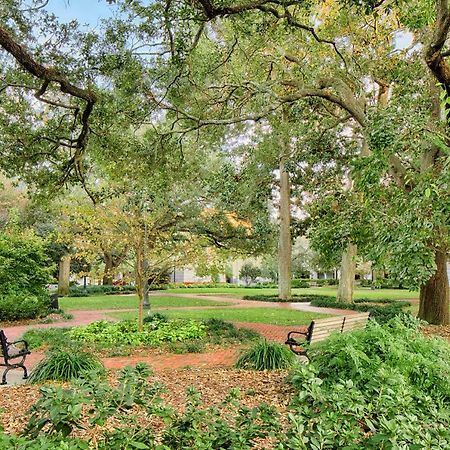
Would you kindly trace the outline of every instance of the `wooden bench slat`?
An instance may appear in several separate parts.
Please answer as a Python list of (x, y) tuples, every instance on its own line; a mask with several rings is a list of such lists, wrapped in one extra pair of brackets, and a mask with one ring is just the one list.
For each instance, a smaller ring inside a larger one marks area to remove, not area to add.
[(314, 322), (314, 327), (315, 329), (320, 328), (330, 327), (338, 325), (342, 325), (343, 319), (344, 318), (340, 318), (340, 320), (335, 320), (323, 323), (321, 322)]

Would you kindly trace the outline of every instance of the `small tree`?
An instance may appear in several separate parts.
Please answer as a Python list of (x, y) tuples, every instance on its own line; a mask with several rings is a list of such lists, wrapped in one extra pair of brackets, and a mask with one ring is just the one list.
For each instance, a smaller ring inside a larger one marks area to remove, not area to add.
[(240, 271), (239, 275), (241, 279), (245, 280), (246, 284), (248, 285), (251, 283), (255, 282), (257, 278), (261, 276), (261, 268), (257, 267), (250, 263), (244, 263)]

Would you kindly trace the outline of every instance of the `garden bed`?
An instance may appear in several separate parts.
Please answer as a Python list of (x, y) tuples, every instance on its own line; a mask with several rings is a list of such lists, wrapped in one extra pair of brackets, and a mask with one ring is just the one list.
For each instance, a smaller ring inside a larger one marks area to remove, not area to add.
[[(240, 389), (240, 401), (243, 405), (251, 407), (264, 403), (274, 405), (281, 413), (285, 412), (290, 401), (293, 388), (284, 382), (287, 375), (287, 371), (260, 372), (212, 367), (205, 369), (188, 368), (184, 369), (162, 371), (150, 376), (150, 381), (163, 383), (168, 389), (162, 396), (167, 403), (177, 408), (180, 412), (184, 409), (186, 401), (186, 390), (192, 385), (200, 392), (204, 407), (215, 405), (224, 400), (232, 389)], [(39, 386), (31, 386), (23, 385), (21, 386), (2, 388), (2, 407), (3, 411), (0, 415), (0, 424), (8, 434), (21, 433), (27, 421), (27, 412), (30, 407), (39, 397)], [(93, 438), (100, 429), (95, 428), (88, 430), (79, 430), (76, 436)], [(112, 372), (109, 377), (112, 383), (117, 383), (117, 372)]]

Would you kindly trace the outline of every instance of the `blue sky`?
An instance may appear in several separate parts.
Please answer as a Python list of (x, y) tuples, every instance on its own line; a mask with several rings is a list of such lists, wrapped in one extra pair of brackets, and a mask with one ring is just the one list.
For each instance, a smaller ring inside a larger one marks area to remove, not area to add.
[(49, 11), (54, 13), (60, 19), (65, 22), (76, 19), (81, 24), (87, 24), (92, 27), (96, 26), (100, 19), (110, 17), (113, 9), (105, 0), (50, 0), (48, 6), (45, 8)]

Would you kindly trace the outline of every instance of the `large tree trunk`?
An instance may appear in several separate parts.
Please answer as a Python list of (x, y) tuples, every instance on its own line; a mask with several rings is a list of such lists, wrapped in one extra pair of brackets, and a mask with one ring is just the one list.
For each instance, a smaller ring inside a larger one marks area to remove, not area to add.
[(58, 295), (65, 296), (69, 295), (70, 274), (70, 270), (71, 256), (69, 255), (65, 255), (61, 257), (59, 264), (58, 290)]
[(113, 255), (109, 252), (104, 252), (104, 258), (103, 256), (105, 266), (103, 278), (102, 283), (104, 285), (112, 285), (113, 283), (113, 270), (115, 269), (114, 264)]
[(426, 321), (431, 324), (442, 325), (449, 325), (449, 283), (447, 271), (447, 254), (442, 251), (436, 251), (435, 256), (435, 260), (437, 268), (435, 273), (420, 289), (420, 304), (418, 317)]
[(355, 276), (356, 268), (356, 262), (357, 246), (354, 244), (349, 244), (347, 248), (343, 253), (341, 262), (339, 284), (337, 294), (337, 301), (344, 303), (349, 303), (353, 301), (353, 293)]
[(291, 287), (292, 245), (290, 224), (291, 224), (290, 196), (291, 194), (289, 174), (285, 167), (286, 157), (284, 154), (280, 159), (280, 205), (279, 210), (280, 222), (278, 254), (279, 264), (278, 295), (280, 299), (287, 299), (291, 298)]

